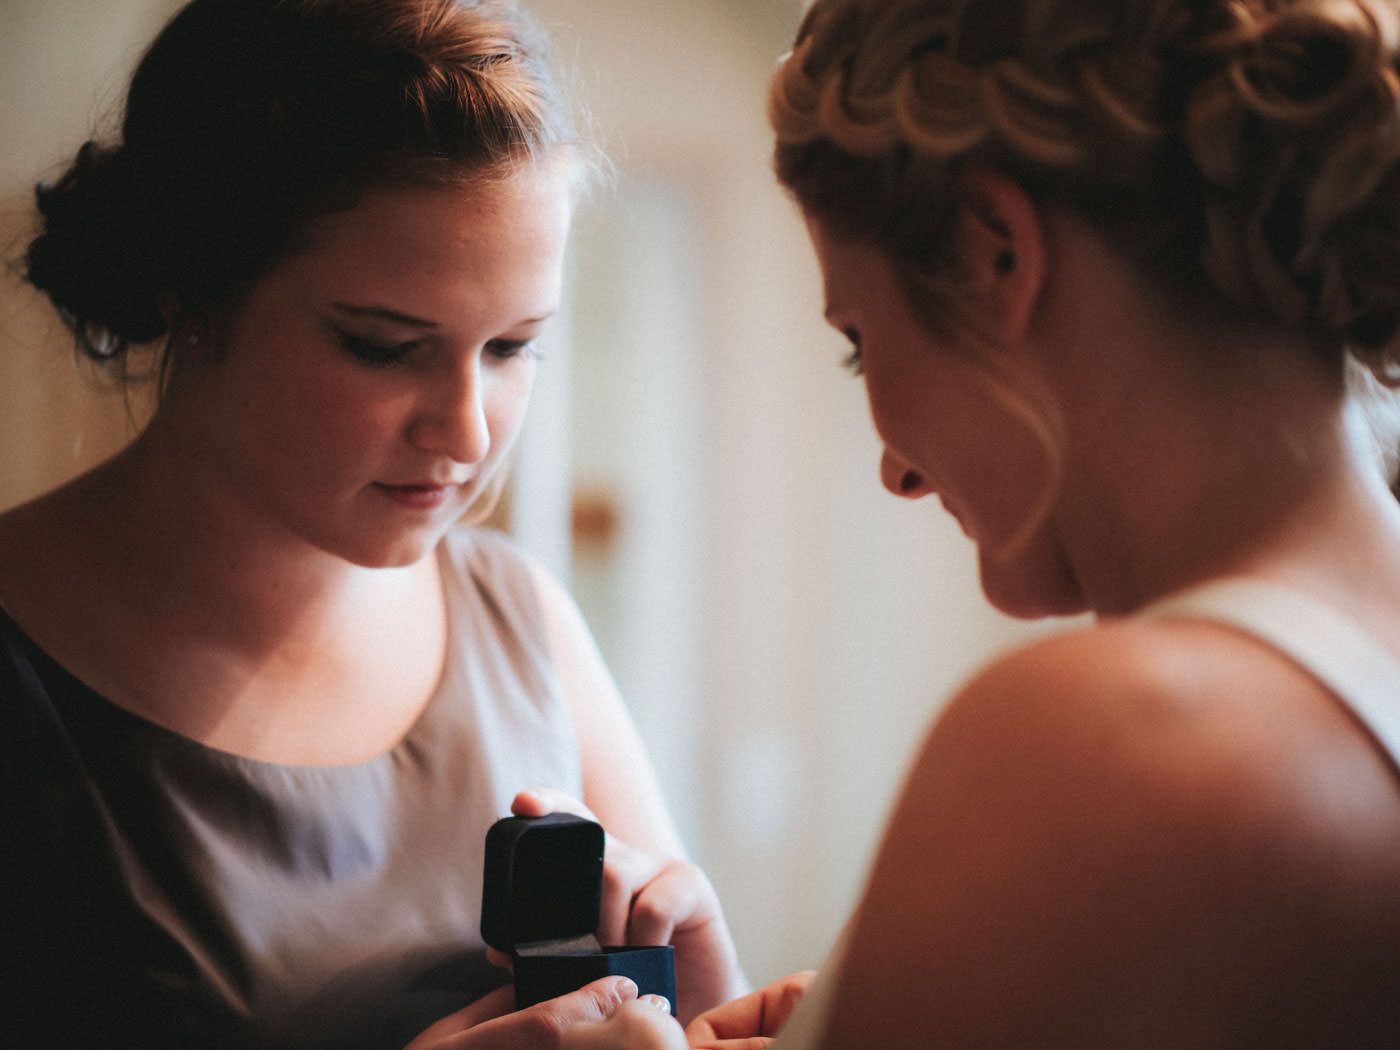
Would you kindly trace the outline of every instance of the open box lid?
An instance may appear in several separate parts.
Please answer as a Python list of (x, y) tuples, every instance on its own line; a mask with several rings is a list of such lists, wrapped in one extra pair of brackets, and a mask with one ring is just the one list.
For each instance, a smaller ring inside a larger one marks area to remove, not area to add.
[(605, 834), (600, 824), (569, 814), (552, 814), (537, 818), (508, 817), (498, 821), (488, 830), (485, 851), (481, 932), (487, 944), (510, 955), (599, 951), (595, 933), (600, 918)]

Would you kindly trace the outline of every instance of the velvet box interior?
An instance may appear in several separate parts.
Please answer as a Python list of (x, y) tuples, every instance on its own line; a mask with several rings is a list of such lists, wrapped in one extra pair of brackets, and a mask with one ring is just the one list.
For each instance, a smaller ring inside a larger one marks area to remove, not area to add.
[(517, 1009), (568, 993), (604, 976), (623, 975), (633, 979), (641, 994), (663, 995), (676, 1008), (674, 954), (672, 946), (632, 947), (602, 947), (595, 936), (600, 919), (605, 838), (601, 825), (569, 814), (553, 814), (538, 818), (509, 817), (498, 821), (489, 829), (486, 840), (481, 932), (488, 945), (513, 956)]

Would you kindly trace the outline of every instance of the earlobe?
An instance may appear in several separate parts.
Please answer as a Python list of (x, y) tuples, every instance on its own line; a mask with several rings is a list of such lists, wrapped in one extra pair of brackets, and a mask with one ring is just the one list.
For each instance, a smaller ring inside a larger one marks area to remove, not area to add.
[(1044, 282), (1045, 270), (1044, 228), (1037, 207), (1015, 182), (996, 172), (981, 168), (964, 171), (959, 179), (960, 211), (958, 229), (958, 251), (975, 299), (981, 299), (989, 333), (1005, 340), (1025, 333), (1029, 327)]

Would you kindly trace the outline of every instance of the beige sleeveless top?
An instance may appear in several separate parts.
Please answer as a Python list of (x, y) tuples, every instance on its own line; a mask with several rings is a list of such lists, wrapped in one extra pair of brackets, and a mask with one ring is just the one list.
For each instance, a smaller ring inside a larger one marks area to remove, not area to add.
[(0, 612), (0, 851), (7, 879), (0, 900), (7, 965), (0, 1002), (8, 1040), (32, 1023), (48, 1045), (86, 1046), (101, 1032), (101, 1045), (216, 1047), (400, 1047), (431, 1021), (468, 1003), (506, 979), (486, 963), (479, 931), (483, 837), (519, 788), (549, 784), (580, 795), (580, 771), (572, 729), (558, 685), (530, 572), (505, 539), (483, 531), (460, 529), (439, 548), (450, 617), (450, 649), (438, 690), (406, 737), (388, 753), (363, 763), (326, 768), (271, 765), (208, 748), (115, 707), (66, 673)]
[[(1297, 590), (1266, 581), (1242, 577), (1221, 579), (1163, 598), (1137, 614), (1148, 619), (1187, 618), (1204, 619), (1234, 627), (1274, 647), (1326, 686), (1365, 730), (1400, 778), (1400, 665), (1345, 616)], [(812, 1050), (822, 1044), (842, 967), (846, 938), (844, 934), (822, 967), (819, 975), (773, 1046), (773, 1050)]]

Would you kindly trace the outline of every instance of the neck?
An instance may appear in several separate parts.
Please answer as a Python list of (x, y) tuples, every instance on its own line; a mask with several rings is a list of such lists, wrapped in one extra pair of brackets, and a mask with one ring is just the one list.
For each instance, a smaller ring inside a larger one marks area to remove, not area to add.
[[(1151, 421), (1115, 428), (1121, 439), (1100, 444), (1068, 490), (1061, 530), (1090, 608), (1102, 615), (1122, 615), (1177, 589), (1214, 576), (1243, 573), (1321, 585), (1325, 577), (1364, 584), (1367, 573), (1389, 573), (1400, 586), (1400, 510), (1386, 488), (1379, 467), (1353, 437), (1343, 418), (1340, 387), (1318, 380), (1281, 384), (1270, 390), (1256, 379), (1203, 404), (1184, 398), (1192, 412), (1168, 412)], [(1146, 402), (1129, 398), (1121, 404), (1141, 406)]]
[[(1363, 449), (1346, 420), (1343, 370), (1291, 332), (1217, 318), (1186, 317), (1162, 301), (1142, 279), (1075, 222), (1058, 224), (1061, 278), (1047, 287), (1037, 357), (1064, 411), (1065, 476), (1053, 517), (1054, 530), (1086, 606), (1100, 615), (1120, 615), (1195, 581), (1232, 572), (1365, 581), (1367, 572), (1393, 579), (1400, 594), (1400, 514), (1368, 449)], [(1365, 552), (1369, 566), (1346, 552)]]
[(435, 570), (431, 558), (403, 569), (366, 569), (314, 546), (232, 498), (216, 478), (206, 477), (189, 455), (181, 454), (177, 436), (164, 431), (158, 418), (130, 448), (93, 474), (84, 484), (88, 504), (111, 527), (104, 541), (131, 598), (156, 620), (179, 617), (190, 629), (251, 654), (312, 644), (339, 633), (348, 622), (365, 619), (365, 611), (407, 595)]

